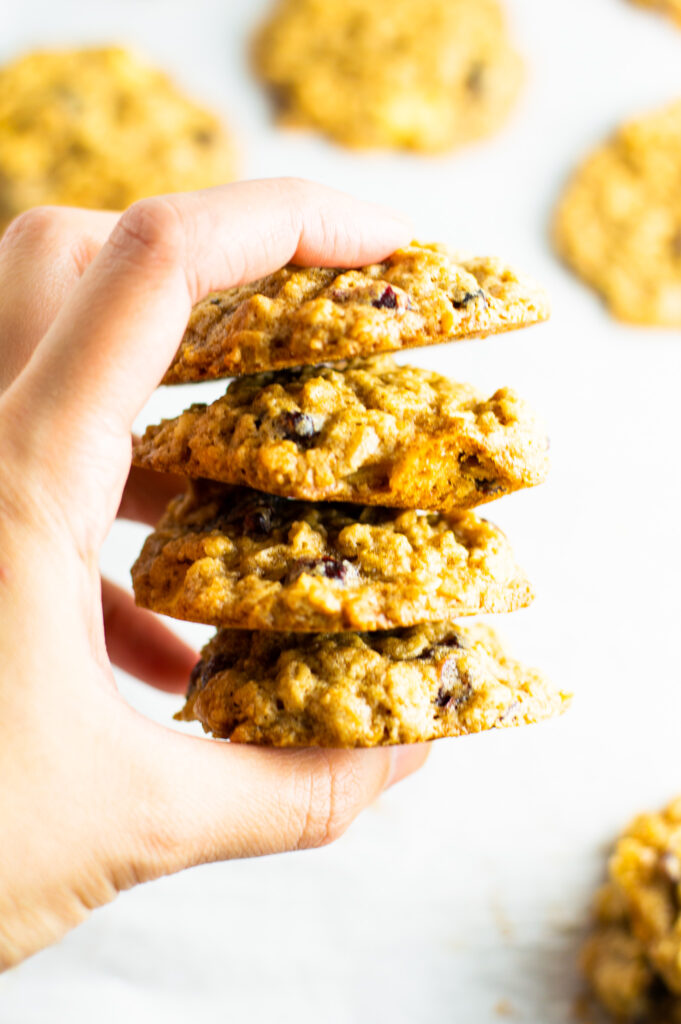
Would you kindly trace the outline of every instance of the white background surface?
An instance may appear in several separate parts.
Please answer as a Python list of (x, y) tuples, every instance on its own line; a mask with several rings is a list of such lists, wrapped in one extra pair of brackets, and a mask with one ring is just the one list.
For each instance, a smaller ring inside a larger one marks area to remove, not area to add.
[[(438, 743), (425, 770), (381, 799), (336, 846), (304, 854), (200, 868), (126, 894), (60, 943), (0, 979), (0, 1021), (5, 1024), (271, 1021), (317, 1023), (487, 1024), (498, 1020), (501, 1000), (512, 1020), (545, 1024), (569, 1022), (579, 983), (574, 958), (592, 889), (602, 872), (604, 848), (632, 814), (681, 792), (679, 625), (679, 333), (629, 329), (610, 321), (597, 300), (556, 262), (547, 243), (547, 219), (561, 183), (579, 156), (621, 119), (681, 94), (681, 31), (621, 0), (507, 0), (517, 41), (528, 62), (528, 85), (508, 128), (496, 138), (442, 159), (351, 154), (304, 134), (286, 134), (272, 127), (261, 91), (248, 72), (244, 45), (266, 2), (119, 0), (115, 3), (0, 1), (0, 58), (40, 44), (118, 40), (135, 43), (225, 113), (241, 143), (244, 177), (302, 174), (402, 208), (413, 216), (416, 236), (506, 258), (535, 275), (552, 292), (552, 323), (517, 335), (409, 353), (409, 359), (489, 388), (511, 384), (543, 411), (552, 437), (553, 472), (546, 486), (505, 499), (486, 511), (507, 531), (539, 594), (533, 608), (503, 619), (501, 627), (519, 656), (543, 667), (577, 695), (573, 710), (557, 724)], [(117, 525), (102, 557), (106, 571), (124, 583), (143, 536), (141, 528)], [(166, 723), (180, 702), (121, 677), (122, 691), (136, 706)], [(178, 388), (154, 395), (140, 423), (178, 412), (198, 391)], [(184, 631), (199, 644), (210, 631), (195, 626)]]

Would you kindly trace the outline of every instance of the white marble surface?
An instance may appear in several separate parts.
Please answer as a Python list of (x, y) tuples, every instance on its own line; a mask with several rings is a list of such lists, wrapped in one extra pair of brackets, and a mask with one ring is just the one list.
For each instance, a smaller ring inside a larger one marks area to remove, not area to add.
[[(592, 887), (602, 871), (604, 847), (632, 813), (681, 791), (678, 575), (681, 571), (678, 394), (681, 365), (680, 333), (628, 329), (610, 321), (596, 299), (555, 262), (547, 242), (547, 222), (553, 201), (574, 160), (618, 120), (681, 94), (681, 31), (619, 0), (507, 0), (529, 71), (526, 92), (508, 129), (494, 139), (443, 159), (350, 154), (306, 135), (280, 133), (269, 123), (266, 104), (245, 63), (244, 44), (266, 1), (119, 0), (105, 3), (0, 0), (0, 58), (40, 44), (117, 40), (136, 43), (226, 113), (242, 143), (244, 177), (301, 174), (407, 209), (421, 238), (441, 238), (463, 248), (503, 255), (542, 279), (553, 295), (553, 322), (519, 335), (411, 353), (410, 359), (488, 387), (513, 384), (543, 411), (552, 437), (553, 473), (545, 487), (503, 500), (488, 513), (507, 530), (540, 595), (533, 607), (501, 623), (519, 655), (544, 667), (578, 696), (568, 717), (547, 726), (437, 744), (426, 770), (382, 798), (337, 845), (317, 852), (200, 868), (126, 894), (61, 943), (0, 979), (0, 1021), (10, 1024), (275, 1021), (304, 1023), (492, 1024), (506, 1008), (514, 1021), (567, 1024), (578, 985), (574, 956)], [(102, 556), (106, 571), (123, 582), (142, 538), (140, 528), (117, 525)], [(124, 695), (150, 715), (167, 722), (178, 702), (121, 677)], [(182, 389), (155, 394), (140, 423), (180, 410), (191, 392)], [(196, 626), (185, 631), (199, 643), (206, 631)]]

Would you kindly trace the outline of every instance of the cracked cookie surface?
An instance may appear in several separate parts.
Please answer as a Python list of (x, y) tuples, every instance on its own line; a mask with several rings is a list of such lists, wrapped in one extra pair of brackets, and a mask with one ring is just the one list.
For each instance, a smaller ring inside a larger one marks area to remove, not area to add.
[(449, 252), (444, 246), (415, 244), (396, 251), (385, 261), (356, 269), (286, 267), (251, 284), (208, 295), (195, 306), (180, 347), (163, 383), (191, 382), (337, 360), (481, 336), (523, 327), (546, 319), (550, 315), (546, 295), (538, 285), (495, 258), (465, 258)]
[(618, 841), (608, 866), (608, 881), (598, 894), (595, 907), (595, 929), (582, 951), (583, 967), (596, 997), (616, 1020), (660, 1024), (679, 1024), (681, 1020), (681, 799), (677, 799), (660, 813), (644, 814), (636, 818)]
[(137, 604), (182, 619), (235, 628), (321, 632), (386, 629), (482, 612), (505, 612), (531, 603), (532, 587), (514, 560), (508, 541), (498, 528), (470, 513), (444, 514), (321, 503), (297, 502), (205, 481), (195, 481), (186, 494), (173, 500), (155, 530), (147, 539), (132, 572)]
[(280, 0), (255, 39), (254, 60), (257, 72), (270, 88), (281, 124), (313, 128), (345, 145), (356, 147), (388, 147), (427, 151), (447, 150), (496, 131), (506, 118), (516, 98), (523, 77), (522, 63), (509, 42), (502, 7), (494, 0), (346, 0)]
[(433, 508), (445, 511), (472, 507), (545, 479), (548, 466), (547, 440), (536, 418), (511, 389), (501, 388), (488, 399), (468, 384), (459, 384), (431, 371), (397, 364), (388, 355), (329, 367), (311, 367), (233, 380), (224, 396), (208, 406), (195, 404), (178, 417), (148, 428), (133, 454), (137, 466), (251, 486), (270, 493), (310, 500), (337, 500), (411, 508)]
[(0, 224), (34, 205), (51, 204), (120, 210), (142, 197), (166, 192), (189, 190), (225, 182), (233, 176), (234, 154), (230, 140), (216, 116), (185, 96), (165, 74), (126, 50), (114, 48), (32, 52), (0, 68)]
[(207, 644), (192, 674), (186, 705), (176, 718), (200, 721), (206, 731), (235, 741), (278, 746), (360, 747), (424, 741), (537, 722), (558, 714), (567, 707), (569, 696), (553, 688), (542, 674), (508, 657), (495, 633), (484, 624), (465, 625), (438, 623), (379, 633), (296, 634), (222, 630)]
[(557, 208), (554, 231), (558, 251), (580, 276), (600, 293), (614, 315), (630, 323), (681, 327), (681, 108), (680, 101), (661, 110), (623, 125), (609, 141), (593, 153), (578, 169), (569, 183)]

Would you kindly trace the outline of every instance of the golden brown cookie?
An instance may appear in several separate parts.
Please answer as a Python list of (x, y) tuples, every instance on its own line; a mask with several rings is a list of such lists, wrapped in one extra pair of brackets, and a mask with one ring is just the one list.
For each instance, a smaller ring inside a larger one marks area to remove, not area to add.
[(555, 221), (555, 239), (558, 250), (568, 263), (601, 294), (615, 316), (631, 323), (681, 327), (681, 117), (681, 101), (658, 112), (627, 123), (604, 145), (595, 151), (577, 170), (558, 205)]
[(548, 466), (548, 441), (532, 412), (512, 390), (503, 387), (488, 398), (469, 385), (456, 383), (436, 373), (413, 367), (396, 365), (389, 355), (352, 363), (244, 377), (232, 382), (225, 395), (209, 406), (195, 404), (178, 417), (148, 428), (133, 452), (136, 465), (157, 470), (248, 485), (267, 492), (315, 501), (336, 500), (410, 508), (432, 508), (444, 511), (473, 507), (545, 479)]
[(637, 4), (666, 14), (681, 25), (681, 0), (632, 0)]
[(548, 319), (548, 300), (540, 287), (495, 258), (460, 258), (442, 246), (413, 243), (380, 263), (356, 269), (286, 267), (252, 284), (210, 294), (195, 306), (181, 345), (163, 383), (182, 383), (371, 355), (375, 353), (478, 337), (522, 327)]
[(504, 612), (529, 604), (533, 597), (530, 585), (514, 559), (506, 538), (496, 527), (471, 513), (443, 514), (324, 503), (297, 502), (205, 481), (196, 481), (186, 494), (173, 500), (153, 533), (149, 536), (131, 573), (138, 605), (182, 619), (235, 628), (321, 632), (386, 629), (481, 612)]
[(313, 128), (350, 147), (379, 146), (428, 151), (449, 149), (498, 130), (513, 105), (522, 80), (522, 63), (510, 45), (501, 5), (495, 0), (279, 0), (256, 39), (254, 51), (256, 71), (270, 88), (282, 124)]
[(644, 814), (635, 819), (618, 841), (608, 867), (609, 880), (599, 893), (596, 901), (594, 930), (583, 950), (583, 965), (596, 997), (616, 1020), (673, 1024), (681, 1023), (681, 798), (660, 813)]
[(122, 209), (143, 196), (215, 185), (234, 177), (234, 149), (217, 117), (185, 96), (165, 74), (126, 50), (114, 48), (33, 52), (0, 67), (0, 225), (30, 207), (42, 204), (72, 205), (93, 208)]
[(494, 631), (482, 624), (466, 626), (439, 623), (379, 633), (299, 634), (220, 630), (208, 644), (192, 674), (186, 705), (176, 717), (184, 721), (199, 720), (207, 732), (236, 741), (278, 746), (362, 747), (424, 741), (537, 722), (561, 713), (567, 707), (569, 696), (553, 688), (541, 673), (509, 658)]

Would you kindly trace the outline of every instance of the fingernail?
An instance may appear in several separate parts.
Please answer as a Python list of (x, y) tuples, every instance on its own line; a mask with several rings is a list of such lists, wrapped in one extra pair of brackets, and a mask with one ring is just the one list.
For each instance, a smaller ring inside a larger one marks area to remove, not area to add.
[(392, 762), (389, 774), (384, 789), (388, 788), (400, 781), (417, 770), (425, 763), (430, 751), (430, 745), (425, 743), (393, 747), (391, 753)]

